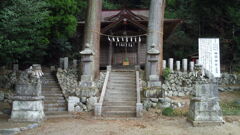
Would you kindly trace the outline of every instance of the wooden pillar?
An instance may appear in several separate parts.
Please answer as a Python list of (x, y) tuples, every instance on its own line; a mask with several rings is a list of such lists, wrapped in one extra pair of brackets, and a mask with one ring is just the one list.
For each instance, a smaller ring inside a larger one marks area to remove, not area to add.
[(137, 51), (137, 65), (140, 65), (140, 54), (141, 56), (140, 52), (141, 46), (141, 42), (138, 42)]
[(91, 70), (92, 72), (93, 77), (95, 78), (99, 76), (100, 58), (100, 36), (101, 20), (102, 2), (102, 0), (88, 0), (88, 5), (86, 21), (85, 20), (84, 37), (83, 48), (85, 48), (87, 44), (89, 44), (89, 48), (94, 51), (93, 60), (93, 65)]
[[(164, 16), (165, 4), (165, 0), (151, 0), (150, 10), (149, 15), (148, 34), (147, 41), (147, 50), (151, 49), (151, 47), (153, 44), (158, 51), (159, 49), (160, 54), (159, 55), (159, 60), (157, 64), (158, 68), (157, 69), (157, 75), (162, 75), (163, 54), (163, 32)], [(151, 58), (148, 56), (147, 55), (146, 64), (146, 77), (148, 77), (150, 73), (150, 64), (148, 60)]]
[(108, 64), (108, 65), (112, 65), (112, 59), (113, 49), (113, 45), (111, 41), (110, 40), (109, 47), (109, 56), (108, 61), (109, 59)]

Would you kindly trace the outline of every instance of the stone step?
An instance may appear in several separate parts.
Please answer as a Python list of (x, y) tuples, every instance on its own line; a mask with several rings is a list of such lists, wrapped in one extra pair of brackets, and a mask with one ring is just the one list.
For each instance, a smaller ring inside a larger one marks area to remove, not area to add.
[(134, 79), (129, 80), (131, 79), (127, 80), (128, 79), (118, 80), (113, 79), (114, 80), (110, 80), (109, 83), (122, 83), (120, 84), (130, 83), (135, 84), (136, 82), (136, 80)]
[(55, 90), (43, 90), (42, 93), (43, 95), (48, 94), (62, 94), (62, 91), (58, 90), (57, 91)]
[(136, 105), (136, 101), (111, 101), (113, 102), (108, 101), (104, 101), (103, 105), (106, 106), (135, 106)]
[(46, 94), (42, 94), (46, 97), (63, 97), (63, 94), (59, 94), (55, 93), (51, 94), (52, 93), (48, 93)]
[(60, 107), (66, 107), (67, 106), (66, 103), (50, 103), (52, 104), (48, 103), (44, 103), (44, 107), (50, 108), (53, 107), (57, 108)]
[(44, 111), (67, 111), (67, 107), (51, 107), (49, 108), (44, 108)]
[(45, 101), (52, 100), (65, 100), (63, 96), (61, 97), (55, 96), (57, 97), (51, 96), (45, 96)]
[(110, 98), (108, 97), (112, 98), (116, 97), (117, 98), (123, 97), (121, 98), (125, 97), (128, 98), (135, 97), (138, 95), (135, 93), (124, 93), (126, 94), (122, 93), (121, 94), (115, 93), (106, 93), (105, 97), (106, 95), (106, 98)]
[(60, 88), (60, 86), (58, 85), (44, 85), (43, 88)]
[(50, 104), (61, 103), (65, 103), (66, 105), (66, 101), (63, 99), (61, 100), (46, 100), (45, 99), (44, 104)]
[(52, 88), (48, 89), (48, 88), (43, 89), (43, 91), (62, 91), (60, 88), (60, 87), (56, 88)]
[(103, 106), (103, 111), (132, 111), (132, 112), (136, 111), (136, 106)]
[(105, 101), (110, 101), (108, 102), (117, 101), (119, 102), (124, 101), (137, 101), (137, 98), (135, 97), (106, 97)]
[(128, 76), (110, 76), (109, 79), (112, 80), (132, 80), (136, 79), (135, 76), (130, 76), (132, 77)]
[(126, 88), (133, 89), (137, 86), (134, 84), (116, 84), (118, 83), (111, 84), (110, 82), (109, 87), (111, 88), (115, 88), (116, 89), (120, 88), (121, 89), (122, 88)]
[(123, 91), (136, 91), (136, 88), (134, 87), (112, 87), (112, 86), (108, 88), (107, 87), (108, 91), (120, 91), (118, 92)]
[(105, 117), (136, 117), (136, 112), (134, 111), (103, 111), (102, 116)]
[(120, 91), (114, 90), (110, 91), (112, 90), (107, 90), (107, 94), (112, 95), (128, 95), (129, 94), (135, 96), (136, 95), (136, 91), (131, 90), (127, 91)]

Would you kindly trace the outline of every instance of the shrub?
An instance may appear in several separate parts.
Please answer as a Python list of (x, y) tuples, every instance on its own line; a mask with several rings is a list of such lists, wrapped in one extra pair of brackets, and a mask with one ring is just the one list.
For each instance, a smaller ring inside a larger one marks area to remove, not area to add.
[(163, 115), (168, 116), (173, 116), (174, 114), (174, 109), (170, 107), (166, 108), (164, 108), (162, 112)]

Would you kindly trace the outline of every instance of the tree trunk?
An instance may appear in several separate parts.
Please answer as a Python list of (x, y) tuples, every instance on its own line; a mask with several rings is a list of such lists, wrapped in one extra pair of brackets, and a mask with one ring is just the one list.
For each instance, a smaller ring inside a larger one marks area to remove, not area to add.
[(85, 48), (86, 44), (89, 44), (91, 49), (94, 51), (93, 67), (92, 71), (94, 78), (97, 78), (99, 76), (100, 54), (100, 38), (101, 20), (102, 4), (102, 0), (88, 0), (88, 4), (87, 15), (85, 23), (84, 36), (84, 40), (83, 45)]
[[(163, 52), (163, 33), (164, 25), (163, 27), (164, 21), (165, 2), (165, 0), (151, 0), (150, 10), (149, 15), (148, 34), (147, 41), (147, 51), (153, 45), (155, 45), (155, 48), (159, 50), (160, 51), (159, 60), (157, 66), (157, 73), (158, 75), (162, 75), (162, 70)], [(150, 73), (150, 63), (148, 62), (149, 58), (149, 56), (147, 56), (145, 68), (146, 68), (146, 76), (148, 77)]]

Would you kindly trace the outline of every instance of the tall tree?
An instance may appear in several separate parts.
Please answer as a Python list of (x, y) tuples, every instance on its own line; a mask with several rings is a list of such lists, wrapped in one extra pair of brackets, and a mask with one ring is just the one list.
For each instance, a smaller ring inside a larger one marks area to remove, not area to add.
[(35, 0), (10, 0), (0, 12), (0, 64), (6, 64), (13, 63), (18, 61), (26, 64), (36, 62), (41, 62), (43, 56), (46, 55), (46, 49), (49, 42), (48, 41), (46, 33), (46, 29), (48, 29), (48, 23), (46, 19), (48, 15), (48, 11), (46, 9), (47, 4), (43, 1)]

